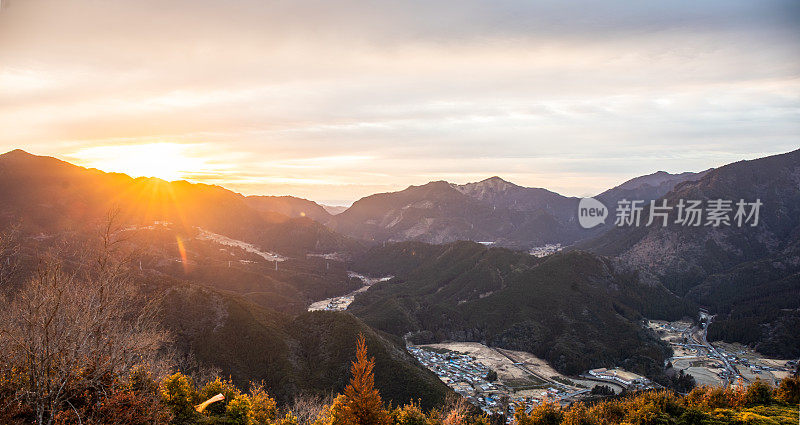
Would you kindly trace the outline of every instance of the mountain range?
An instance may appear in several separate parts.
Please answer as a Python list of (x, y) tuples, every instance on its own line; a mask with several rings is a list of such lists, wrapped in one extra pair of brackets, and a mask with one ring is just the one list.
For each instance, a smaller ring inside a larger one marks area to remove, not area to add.
[(359, 252), (363, 244), (335, 233), (308, 217), (294, 217), (250, 207), (248, 198), (217, 186), (139, 178), (83, 168), (53, 158), (36, 156), (19, 150), (0, 155), (0, 220), (4, 231), (16, 227), (21, 246), (17, 255), (21, 266), (17, 283), (0, 286), (0, 295), (11, 294), (48, 256), (60, 260), (66, 268), (81, 267), (85, 258), (98, 250), (98, 229), (113, 215), (115, 247), (131, 266), (131, 278), (151, 297), (163, 327), (169, 331), (173, 351), (182, 359), (178, 366), (188, 374), (213, 369), (246, 389), (250, 382), (264, 382), (271, 394), (284, 404), (301, 394), (326, 395), (344, 390), (357, 336), (364, 333), (375, 361), (375, 384), (386, 398), (399, 405), (424, 396), (427, 409), (442, 403), (453, 392), (405, 351), (402, 340), (373, 330), (348, 313), (306, 312), (307, 305), (319, 299), (346, 294), (364, 284), (348, 275), (345, 263), (313, 255), (329, 252)]
[[(425, 402), (438, 403), (451, 391), (405, 352), (403, 336), (417, 343), (450, 340), (474, 341), (535, 353), (566, 374), (578, 373), (594, 367), (618, 366), (663, 380), (663, 362), (671, 349), (641, 326), (642, 320), (693, 317), (701, 306), (715, 314), (708, 338), (743, 342), (776, 357), (800, 356), (800, 185), (800, 150), (696, 173), (655, 173), (630, 180), (595, 196), (612, 209), (622, 198), (676, 204), (682, 199), (760, 200), (763, 204), (758, 226), (692, 227), (677, 225), (673, 214), (667, 226), (616, 227), (610, 223), (586, 230), (576, 222), (578, 200), (543, 189), (521, 187), (497, 177), (462, 185), (441, 181), (361, 198), (341, 214), (330, 214), (323, 206), (298, 197), (245, 196), (216, 186), (107, 173), (16, 150), (0, 156), (0, 227), (18, 226), (24, 236), (23, 265), (31, 273), (41, 252), (73, 258), (53, 249), (69, 242), (80, 252), (96, 234), (96, 229), (114, 210), (138, 280), (158, 291), (163, 323), (175, 337), (175, 348), (188, 359), (185, 368), (213, 367), (240, 383), (263, 379), (283, 402), (298, 393), (340, 391), (352, 353), (352, 340), (362, 332), (376, 351), (376, 385), (392, 400), (403, 402), (425, 394)], [(311, 302), (350, 293), (364, 284), (347, 272), (396, 277), (357, 295), (347, 312), (306, 313)], [(569, 245), (563, 252), (536, 259), (526, 249), (550, 243)]]
[[(414, 240), (432, 243), (445, 243), (460, 240), (469, 240), (516, 248), (527, 248), (549, 244), (568, 244), (597, 235), (609, 227), (604, 225), (594, 229), (585, 229), (578, 225), (577, 215), (579, 198), (567, 197), (545, 189), (522, 187), (495, 176), (479, 182), (460, 185), (439, 181), (419, 186), (413, 186), (398, 192), (376, 194), (358, 200), (347, 210), (328, 219), (325, 223), (333, 230), (363, 240), (385, 242)], [(616, 205), (617, 201), (624, 198), (648, 201), (661, 197), (679, 183), (700, 179), (707, 172), (672, 174), (661, 171), (650, 175), (638, 177), (600, 194), (597, 198), (609, 205)]]
[[(697, 227), (678, 224), (674, 209), (666, 226), (646, 226), (650, 214), (645, 207), (640, 226), (608, 227), (607, 231), (539, 260), (516, 252), (465, 243), (434, 245), (408, 242), (373, 248), (353, 265), (359, 270), (392, 275), (397, 277), (357, 297), (349, 310), (374, 327), (399, 335), (411, 332), (413, 338), (428, 342), (463, 340), (534, 352), (567, 374), (616, 363), (652, 376), (663, 355), (658, 344), (638, 323), (643, 318), (672, 319), (695, 316), (698, 308), (706, 307), (715, 317), (709, 329), (709, 339), (748, 343), (763, 353), (780, 358), (800, 357), (800, 257), (800, 150), (756, 160), (739, 162), (697, 174), (670, 176), (663, 172), (635, 179), (598, 196), (612, 206), (613, 200), (651, 198), (675, 206), (682, 200), (699, 200), (704, 205), (715, 199), (764, 203), (757, 225), (715, 227), (702, 223)], [(479, 199), (500, 203), (498, 193), (527, 193), (495, 179), (461, 189)], [(532, 192), (544, 197), (555, 198), (547, 192)], [(442, 183), (435, 187), (446, 190)]]
[[(40, 157), (16, 150), (0, 156), (0, 175), (7, 175), (0, 184), (0, 196), (11, 201), (0, 212), (7, 217), (20, 216), (33, 226), (76, 225), (95, 222), (105, 211), (118, 206), (136, 222), (168, 221), (180, 224), (187, 222), (238, 238), (263, 244), (269, 249), (289, 246), (284, 239), (293, 238), (294, 251), (332, 251), (353, 249), (354, 239), (369, 242), (389, 242), (411, 240), (436, 243), (471, 240), (515, 248), (526, 248), (552, 243), (568, 244), (594, 236), (607, 230), (609, 226), (587, 229), (580, 228), (576, 219), (578, 198), (563, 196), (545, 189), (522, 187), (495, 176), (479, 182), (459, 185), (441, 181), (410, 187), (402, 191), (371, 195), (361, 199), (341, 213), (334, 215), (315, 202), (291, 196), (244, 196), (220, 187), (182, 181), (168, 182), (152, 178), (131, 178), (125, 175), (85, 169), (50, 157)], [(600, 194), (596, 197), (611, 206), (624, 197), (648, 201), (664, 195), (677, 184), (698, 179), (708, 172), (672, 174), (661, 171), (650, 175), (638, 177)], [(42, 208), (33, 208), (26, 211), (11, 211), (16, 201), (23, 199)]]
[(124, 174), (103, 172), (95, 169), (88, 169), (49, 157), (32, 155), (20, 149), (0, 155), (0, 199), (4, 200), (0, 208), (0, 222), (7, 224), (18, 220), (31, 232), (48, 232), (61, 229), (78, 230), (97, 225), (112, 210), (119, 210), (119, 220), (129, 224), (149, 225), (156, 221), (169, 222), (185, 230), (198, 227), (256, 244), (267, 250), (279, 249), (287, 253), (324, 252), (357, 248), (358, 242), (335, 233), (316, 221), (298, 214), (287, 215), (275, 210), (263, 211), (248, 204), (263, 204), (218, 186), (180, 181), (169, 182), (154, 178), (132, 178)]

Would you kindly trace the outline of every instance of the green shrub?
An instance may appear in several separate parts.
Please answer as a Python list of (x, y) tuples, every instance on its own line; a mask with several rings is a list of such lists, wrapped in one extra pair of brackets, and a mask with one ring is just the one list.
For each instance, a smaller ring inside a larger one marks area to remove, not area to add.
[(267, 425), (277, 417), (277, 405), (274, 399), (270, 397), (264, 388), (263, 384), (252, 384), (249, 394), (251, 403), (251, 418), (253, 425)]
[(749, 386), (746, 391), (744, 397), (745, 404), (748, 406), (761, 405), (769, 405), (773, 400), (773, 390), (771, 386), (760, 380), (757, 380)]
[(172, 423), (177, 425), (184, 424), (194, 424), (198, 415), (194, 408), (194, 404), (197, 399), (194, 386), (190, 379), (181, 373), (177, 373), (166, 378), (161, 382), (160, 389), (160, 393), (162, 401), (170, 410), (174, 416)]
[(226, 408), (229, 403), (237, 397), (241, 395), (241, 391), (229, 380), (224, 380), (220, 378), (216, 378), (216, 379), (205, 384), (199, 391), (199, 398), (201, 402), (209, 399), (218, 394), (222, 394), (225, 398), (222, 402), (213, 403), (206, 408), (206, 412), (210, 415), (214, 415), (221, 416), (226, 414)]
[(252, 406), (250, 397), (246, 395), (240, 394), (229, 400), (226, 407), (226, 417), (231, 424), (236, 425), (249, 425), (252, 423), (251, 418)]

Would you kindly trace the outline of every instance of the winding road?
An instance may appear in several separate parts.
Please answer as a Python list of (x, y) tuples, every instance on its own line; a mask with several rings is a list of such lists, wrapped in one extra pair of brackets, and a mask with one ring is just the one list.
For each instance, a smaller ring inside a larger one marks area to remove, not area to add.
[(729, 377), (725, 379), (726, 386), (731, 384), (733, 380), (742, 377), (736, 367), (730, 363), (726, 356), (722, 355), (717, 349), (707, 341), (707, 329), (713, 320), (714, 316), (705, 314), (701, 312), (700, 317), (702, 321), (703, 318), (707, 319), (705, 323), (699, 326), (695, 326), (684, 332), (684, 337), (689, 341), (693, 341), (698, 345), (703, 346), (709, 353), (709, 357), (716, 358), (722, 361), (729, 375)]

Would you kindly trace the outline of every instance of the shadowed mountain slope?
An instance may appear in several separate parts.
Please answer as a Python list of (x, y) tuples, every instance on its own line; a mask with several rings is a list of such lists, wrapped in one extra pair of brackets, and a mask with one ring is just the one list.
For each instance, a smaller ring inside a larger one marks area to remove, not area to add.
[(278, 213), (292, 218), (303, 217), (307, 217), (321, 223), (327, 222), (332, 216), (324, 207), (312, 201), (291, 196), (248, 196), (245, 201), (249, 206), (259, 211)]
[[(709, 200), (721, 199), (733, 201), (730, 226), (685, 226), (675, 223), (677, 212), (671, 210), (668, 226), (645, 226), (616, 228), (580, 246), (601, 254), (615, 256), (624, 267), (638, 271), (644, 279), (662, 284), (687, 300), (707, 306), (719, 316), (709, 329), (710, 337), (753, 344), (766, 354), (777, 356), (800, 356), (800, 339), (787, 334), (787, 328), (800, 322), (800, 150), (749, 161), (736, 162), (710, 171), (699, 180), (680, 184), (662, 198), (674, 207), (681, 200), (701, 200), (705, 208)], [(736, 203), (740, 200), (763, 203), (759, 210), (758, 226), (751, 226), (752, 221), (740, 227), (735, 223)], [(645, 208), (644, 223), (650, 213)]]
[[(416, 240), (431, 243), (444, 243), (462, 240), (492, 242), (497, 245), (515, 248), (528, 248), (549, 243), (569, 244), (582, 239), (598, 235), (610, 226), (602, 226), (588, 230), (580, 227), (577, 221), (578, 198), (563, 196), (545, 189), (522, 187), (495, 176), (482, 181), (460, 185), (440, 181), (411, 187), (398, 192), (376, 194), (361, 199), (348, 209), (330, 219), (327, 224), (336, 231), (364, 240), (383, 242)], [(685, 173), (676, 175), (660, 172), (649, 176), (643, 176), (629, 181), (600, 195), (607, 205), (615, 204), (618, 199), (628, 196), (647, 201), (660, 197), (679, 183), (700, 177), (701, 173)]]
[(662, 287), (640, 284), (635, 274), (618, 271), (610, 261), (584, 252), (558, 254), (542, 259), (500, 248), (487, 248), (471, 242), (460, 242), (435, 246), (410, 241), (371, 250), (354, 265), (357, 269), (377, 274), (394, 274), (397, 278), (380, 284), (356, 298), (349, 310), (373, 327), (398, 335), (413, 332), (415, 341), (426, 342), (449, 340), (486, 342), (491, 345), (532, 352), (550, 362), (560, 371), (574, 374), (595, 367), (623, 364), (646, 373), (655, 373), (668, 350), (653, 336), (644, 330), (639, 322), (644, 314), (650, 317), (679, 317), (690, 310), (679, 304), (679, 300)]

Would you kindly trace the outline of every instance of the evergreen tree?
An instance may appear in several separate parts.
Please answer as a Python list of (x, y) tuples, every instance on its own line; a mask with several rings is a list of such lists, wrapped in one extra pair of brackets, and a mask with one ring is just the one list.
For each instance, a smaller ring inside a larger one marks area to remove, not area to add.
[(344, 399), (340, 419), (334, 422), (351, 425), (387, 425), (391, 422), (388, 412), (384, 407), (378, 390), (374, 387), (374, 377), (373, 373), (374, 363), (374, 358), (368, 358), (366, 344), (364, 336), (360, 334), (357, 343), (356, 358), (351, 367), (352, 378), (344, 392)]

